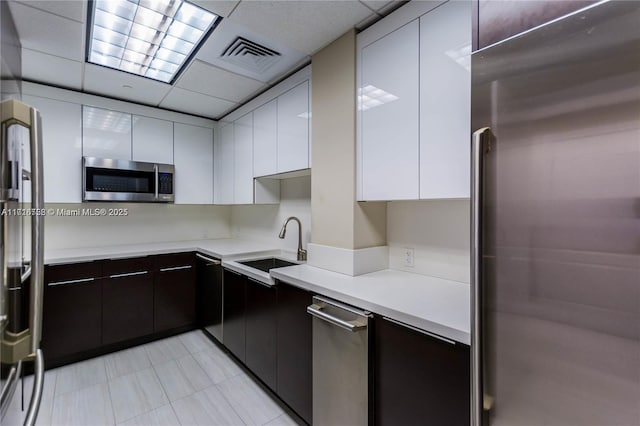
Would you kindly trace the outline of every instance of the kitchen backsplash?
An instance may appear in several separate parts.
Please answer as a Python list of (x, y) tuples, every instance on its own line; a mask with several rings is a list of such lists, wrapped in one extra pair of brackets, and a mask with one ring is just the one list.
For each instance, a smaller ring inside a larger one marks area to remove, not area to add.
[(281, 180), (280, 194), (281, 198), (280, 204), (274, 205), (239, 205), (231, 207), (231, 231), (234, 237), (244, 237), (263, 242), (270, 243), (284, 250), (293, 251), (297, 249), (298, 234), (297, 223), (293, 222), (289, 223), (285, 239), (281, 240), (278, 236), (284, 221), (290, 216), (297, 216), (302, 221), (302, 238), (303, 248), (307, 248), (311, 233), (311, 176), (305, 176)]
[[(45, 250), (85, 247), (108, 246), (112, 245), (220, 238), (227, 238), (231, 236), (230, 225), (230, 206), (151, 204), (119, 203), (85, 203), (81, 204), (47, 204), (46, 209), (55, 211), (52, 215), (48, 214), (45, 219)], [(116, 216), (65, 216), (66, 211), (72, 213), (78, 209), (102, 209), (114, 209), (113, 213), (124, 213), (126, 208), (126, 215)]]
[[(389, 268), (401, 270), (469, 283), (470, 279), (470, 207), (469, 200), (435, 200), (431, 201), (407, 201), (389, 202), (387, 208), (387, 243), (389, 247)], [(406, 266), (406, 249), (413, 249), (413, 267)]]

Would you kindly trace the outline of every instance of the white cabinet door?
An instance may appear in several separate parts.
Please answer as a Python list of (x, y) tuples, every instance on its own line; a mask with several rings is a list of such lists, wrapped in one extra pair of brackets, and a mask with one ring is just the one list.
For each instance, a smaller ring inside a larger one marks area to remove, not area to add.
[(214, 157), (215, 161), (214, 170), (214, 204), (233, 204), (234, 200), (234, 126), (231, 122), (218, 130), (219, 136), (215, 138), (215, 148)]
[(81, 105), (34, 96), (23, 95), (24, 102), (40, 110), (42, 121), (43, 149), (44, 186), (45, 203), (81, 203), (82, 193), (82, 115)]
[(470, 66), (471, 40), (471, 1), (451, 1), (420, 17), (420, 198), (469, 198), (470, 154)]
[(309, 82), (305, 81), (277, 98), (277, 133), (278, 137), (277, 156), (277, 171), (280, 173), (309, 168), (309, 162)]
[(132, 140), (131, 136), (132, 125), (131, 114), (84, 105), (82, 109), (82, 140), (83, 146), (82, 150), (83, 156), (113, 159), (132, 160)]
[(277, 122), (278, 118), (277, 111), (277, 100), (275, 99), (257, 108), (253, 112), (254, 139), (253, 144), (253, 171), (254, 177), (266, 176), (277, 173)]
[(234, 122), (234, 204), (252, 204), (254, 200), (253, 193), (253, 113), (248, 113)]
[(173, 148), (173, 122), (154, 118), (134, 115), (133, 118), (133, 134), (132, 138), (133, 160), (138, 161), (169, 164), (173, 164), (174, 157)]
[(211, 204), (213, 200), (213, 129), (179, 123), (174, 123), (174, 143), (175, 151), (174, 155), (175, 173), (175, 204)]
[(360, 98), (361, 168), (362, 200), (384, 200), (419, 199), (419, 23), (417, 19), (363, 48), (361, 52), (361, 84), (358, 89)]

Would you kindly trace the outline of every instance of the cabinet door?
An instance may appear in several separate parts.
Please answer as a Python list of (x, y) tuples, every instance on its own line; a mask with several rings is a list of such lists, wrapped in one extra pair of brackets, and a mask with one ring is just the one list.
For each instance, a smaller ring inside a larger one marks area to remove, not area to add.
[(173, 122), (164, 120), (141, 116), (133, 115), (133, 134), (132, 138), (133, 156), (133, 161), (139, 161), (169, 164), (173, 164), (174, 160), (173, 143)]
[(254, 138), (253, 161), (253, 173), (255, 177), (277, 174), (277, 100), (275, 99), (253, 110)]
[(175, 204), (211, 204), (213, 200), (213, 129), (179, 123), (174, 123), (174, 153), (175, 175)]
[(362, 190), (362, 200), (385, 200), (418, 199), (419, 193), (419, 21), (415, 20), (361, 49), (361, 84), (358, 90), (359, 99), (361, 163), (360, 177)]
[(234, 200), (234, 124), (228, 124), (218, 130), (219, 137), (215, 139), (215, 165), (214, 170), (215, 174), (214, 193), (214, 204), (233, 204)]
[(196, 324), (196, 279), (195, 262), (192, 253), (176, 255), (162, 255), (156, 257), (156, 274), (154, 282), (154, 332), (169, 330)]
[(43, 352), (47, 360), (58, 359), (100, 347), (102, 340), (102, 332), (101, 327), (102, 311), (101, 267), (99, 261), (66, 265), (46, 266), (44, 279), (43, 320), (42, 344)]
[(249, 113), (234, 122), (234, 204), (253, 204), (253, 114)]
[(149, 258), (140, 258), (104, 261), (103, 269), (105, 277), (102, 283), (102, 327), (103, 345), (119, 342), (148, 335), (153, 332), (153, 282), (152, 265)]
[(277, 320), (277, 394), (284, 401), (309, 424), (312, 424), (312, 318), (306, 311), (307, 306), (312, 303), (312, 295), (307, 291), (279, 282), (278, 287)]
[(469, 425), (470, 421), (470, 368), (469, 347), (462, 344), (446, 342), (378, 317), (375, 326), (374, 389), (374, 417), (376, 425), (420, 425), (429, 424), (447, 426)]
[(471, 19), (471, 1), (451, 1), (422, 16), (420, 20), (420, 198), (426, 199), (443, 198), (469, 198), (470, 163), (470, 113), (471, 91), (470, 87)]
[(131, 114), (117, 111), (110, 110), (83, 105), (82, 110), (82, 148), (83, 156), (113, 159), (132, 160), (132, 119)]
[(274, 391), (276, 388), (276, 329), (277, 307), (277, 296), (276, 287), (267, 285), (248, 278), (246, 289), (246, 366)]
[(245, 305), (246, 277), (240, 274), (225, 269), (223, 274), (224, 296), (223, 321), (223, 343), (227, 349), (243, 362), (245, 361)]
[(81, 105), (28, 95), (23, 95), (23, 101), (41, 111), (43, 139), (43, 162), (45, 187), (44, 193), (45, 203), (81, 203), (82, 175), (81, 171), (82, 157), (82, 112)]
[(197, 309), (198, 325), (211, 335), (221, 342), (222, 340), (222, 313), (223, 305), (222, 268), (218, 259), (210, 259), (198, 258), (196, 263), (197, 269)]
[(309, 168), (309, 162), (309, 82), (305, 81), (277, 98), (277, 133), (278, 137), (277, 146), (277, 171), (280, 173)]

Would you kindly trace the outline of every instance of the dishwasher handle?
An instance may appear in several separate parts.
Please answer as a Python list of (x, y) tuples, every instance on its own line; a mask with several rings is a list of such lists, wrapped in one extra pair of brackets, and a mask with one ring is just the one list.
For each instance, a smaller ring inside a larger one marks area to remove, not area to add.
[(351, 332), (356, 332), (367, 329), (367, 323), (358, 320), (348, 321), (334, 316), (327, 313), (322, 310), (324, 306), (317, 304), (313, 304), (307, 307), (307, 312), (313, 316), (320, 319), (328, 322), (341, 328)]

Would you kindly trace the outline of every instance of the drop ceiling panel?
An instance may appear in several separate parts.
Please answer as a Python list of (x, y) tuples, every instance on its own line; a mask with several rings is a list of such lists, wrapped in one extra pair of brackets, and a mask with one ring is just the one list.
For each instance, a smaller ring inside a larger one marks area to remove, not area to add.
[(160, 104), (160, 107), (215, 119), (222, 116), (228, 111), (236, 107), (237, 103), (205, 95), (176, 87), (174, 87)]
[(372, 11), (360, 2), (354, 1), (252, 1), (241, 2), (233, 13), (228, 19), (278, 42), (309, 55), (314, 53), (333, 41), (370, 15)]
[(399, 1), (397, 0), (393, 1), (385, 0), (382, 1), (378, 0), (360, 0), (361, 2), (365, 4), (370, 8), (375, 11), (379, 11), (387, 6), (392, 3), (396, 3)]
[(26, 5), (64, 17), (80, 22), (85, 22), (87, 14), (86, 10), (87, 2), (75, 0), (57, 0), (37, 1), (27, 0), (18, 2)]
[(27, 49), (22, 49), (22, 71), (24, 79), (77, 90), (82, 90), (83, 63), (62, 58)]
[(85, 64), (84, 87), (84, 91), (116, 98), (154, 106), (158, 104), (171, 88), (170, 85), (135, 75), (87, 63)]
[(18, 3), (10, 3), (10, 7), (23, 48), (34, 50), (69, 59), (79, 61), (84, 61), (84, 41), (85, 37), (84, 24)]
[(212, 0), (190, 0), (190, 2), (204, 8), (209, 11), (214, 13), (219, 16), (226, 17), (231, 13), (234, 8), (240, 1), (213, 0)]
[(194, 61), (179, 79), (177, 86), (182, 88), (231, 101), (236, 102), (242, 101), (252, 94), (266, 87), (264, 83), (232, 73), (216, 67), (208, 65), (200, 61)]

